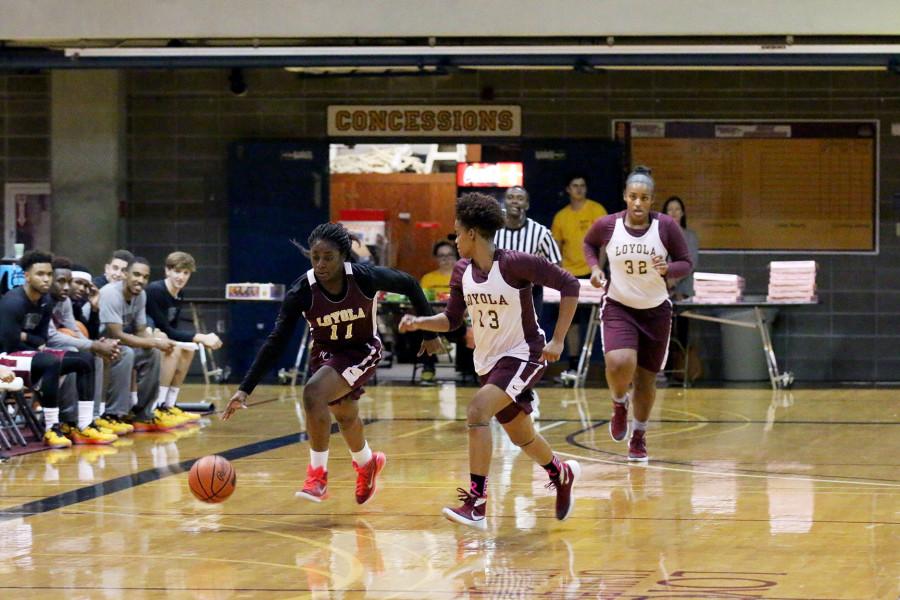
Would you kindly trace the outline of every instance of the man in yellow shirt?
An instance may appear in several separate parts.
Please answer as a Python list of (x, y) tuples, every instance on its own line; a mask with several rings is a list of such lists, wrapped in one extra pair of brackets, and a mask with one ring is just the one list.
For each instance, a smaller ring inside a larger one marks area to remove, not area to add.
[[(562, 253), (562, 268), (578, 278), (589, 278), (591, 274), (590, 268), (585, 261), (583, 250), (583, 240), (588, 230), (596, 220), (607, 215), (606, 209), (599, 203), (587, 198), (587, 182), (584, 176), (577, 174), (569, 177), (566, 188), (569, 197), (569, 205), (557, 212), (552, 222), (551, 231), (559, 246)], [(573, 372), (577, 367), (581, 341), (580, 328), (590, 312), (584, 307), (579, 307), (566, 338), (566, 344), (569, 357), (569, 369)]]

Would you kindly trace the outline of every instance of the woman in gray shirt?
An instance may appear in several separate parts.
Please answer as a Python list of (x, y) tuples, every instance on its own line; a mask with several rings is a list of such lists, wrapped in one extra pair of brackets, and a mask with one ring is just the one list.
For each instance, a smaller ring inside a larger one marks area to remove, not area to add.
[[(690, 256), (695, 271), (698, 265), (699, 253), (699, 242), (696, 233), (692, 230), (687, 228), (685, 207), (681, 198), (677, 196), (671, 196), (666, 200), (662, 212), (670, 216), (679, 223), (687, 243)], [(689, 275), (679, 280), (669, 280), (670, 294), (674, 300), (681, 300), (694, 295), (693, 284), (693, 274)]]

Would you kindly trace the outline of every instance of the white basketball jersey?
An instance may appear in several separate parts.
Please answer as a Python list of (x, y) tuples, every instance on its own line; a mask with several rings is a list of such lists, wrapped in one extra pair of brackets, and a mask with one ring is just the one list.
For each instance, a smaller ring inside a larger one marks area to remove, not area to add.
[(610, 280), (607, 296), (623, 305), (638, 309), (646, 309), (655, 307), (667, 300), (669, 296), (665, 280), (652, 266), (653, 256), (660, 256), (665, 259), (668, 254), (660, 238), (658, 218), (652, 219), (649, 228), (640, 236), (633, 236), (625, 229), (624, 216), (616, 220), (614, 230), (607, 247), (607, 257), (610, 267)]
[[(530, 357), (530, 350), (523, 324), (522, 307), (520, 290), (508, 284), (502, 276), (499, 261), (495, 260), (486, 280), (480, 284), (476, 282), (472, 273), (473, 267), (471, 263), (467, 266), (462, 278), (462, 288), (469, 315), (472, 321), (475, 346), (473, 360), (476, 373), (482, 375), (488, 373), (502, 357), (509, 356), (528, 361)], [(538, 326), (537, 331), (542, 339), (546, 339), (543, 332)]]

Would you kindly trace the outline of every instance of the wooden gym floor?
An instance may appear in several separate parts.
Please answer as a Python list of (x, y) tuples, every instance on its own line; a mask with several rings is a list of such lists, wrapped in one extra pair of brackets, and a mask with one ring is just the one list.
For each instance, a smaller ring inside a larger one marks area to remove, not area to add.
[[(623, 459), (627, 445), (612, 443), (607, 431), (608, 403), (606, 391), (541, 388), (540, 428), (562, 457), (580, 459), (583, 469), (574, 512), (568, 522), (556, 522), (545, 476), (496, 429), (494, 459), (489, 484), (488, 532), (455, 526), (441, 516), (441, 506), (456, 504), (455, 488), (468, 485), (465, 408), (473, 388), (441, 388), (372, 387), (361, 403), (371, 447), (385, 451), (388, 459), (378, 495), (364, 508), (354, 504), (354, 478), (345, 444), (337, 433), (331, 438), (330, 499), (320, 505), (295, 499), (308, 457), (299, 402), (288, 387), (263, 387), (252, 397), (253, 407), (226, 424), (211, 418), (202, 427), (163, 434), (132, 435), (115, 447), (84, 447), (19, 456), (0, 466), (0, 599), (173, 598), (197, 599), (378, 598), (444, 599), (459, 598), (664, 598), (897, 599), (900, 594), (900, 397), (896, 390), (800, 390), (774, 396), (769, 390), (661, 389), (648, 436), (650, 464), (632, 467)], [(238, 472), (237, 491), (224, 505), (203, 505), (192, 498), (185, 479), (192, 459), (215, 452), (229, 457)], [(182, 398), (190, 400), (212, 393), (223, 407), (230, 390), (187, 386)]]

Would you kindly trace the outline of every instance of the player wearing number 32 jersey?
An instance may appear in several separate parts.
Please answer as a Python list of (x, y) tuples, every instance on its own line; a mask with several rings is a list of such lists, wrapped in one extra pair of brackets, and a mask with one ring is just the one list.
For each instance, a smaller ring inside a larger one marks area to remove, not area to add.
[[(610, 435), (616, 441), (624, 440), (628, 432), (627, 414), (629, 401), (635, 406), (628, 456), (630, 461), (647, 461), (645, 430), (655, 398), (655, 380), (666, 361), (672, 320), (672, 305), (668, 297), (666, 278), (679, 279), (689, 274), (692, 268), (689, 251), (679, 224), (667, 215), (652, 211), (654, 182), (648, 168), (638, 166), (628, 177), (624, 194), (627, 210), (596, 220), (584, 238), (584, 255), (592, 270), (591, 284), (608, 289), (601, 307), (601, 327), (605, 358), (607, 380), (613, 396), (613, 415), (610, 421)], [(609, 262), (610, 278), (607, 287), (603, 269), (604, 260)]]

